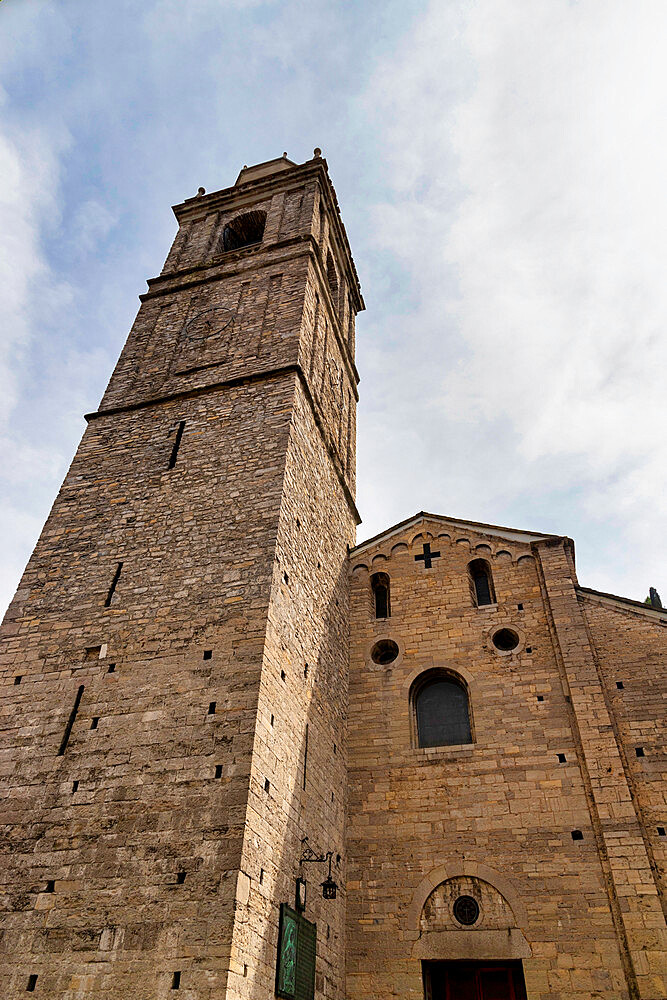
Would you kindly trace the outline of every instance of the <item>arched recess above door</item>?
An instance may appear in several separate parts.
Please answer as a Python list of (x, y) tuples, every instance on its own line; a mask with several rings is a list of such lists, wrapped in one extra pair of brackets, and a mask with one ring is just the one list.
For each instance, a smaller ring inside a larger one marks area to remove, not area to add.
[(527, 911), (509, 880), (499, 872), (481, 863), (470, 861), (454, 864), (437, 866), (429, 872), (416, 888), (407, 912), (407, 929), (414, 931), (419, 929), (419, 923), (424, 904), (433, 891), (442, 883), (455, 878), (465, 876), (476, 877), (487, 882), (502, 894), (512, 910), (517, 926), (527, 927)]
[[(414, 919), (420, 900), (427, 894), (419, 911), (418, 926), (409, 932), (415, 940), (412, 950), (412, 957), (430, 962), (470, 960), (481, 961), (502, 961), (522, 959), (531, 956), (531, 948), (516, 918), (515, 912), (503, 893), (487, 879), (478, 873), (487, 866), (467, 865), (477, 870), (477, 874), (451, 873), (428, 891), (434, 881), (443, 874), (443, 867), (433, 871), (419, 887), (410, 909), (410, 918)], [(524, 910), (510, 889), (518, 910)], [(497, 880), (498, 873), (492, 873)], [(487, 868), (485, 874), (491, 874)]]

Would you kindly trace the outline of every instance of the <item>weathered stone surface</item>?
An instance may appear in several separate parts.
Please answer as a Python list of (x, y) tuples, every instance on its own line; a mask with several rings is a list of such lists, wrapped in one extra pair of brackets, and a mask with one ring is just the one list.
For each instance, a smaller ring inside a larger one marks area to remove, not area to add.
[[(348, 634), (347, 546), (354, 542), (354, 415), (357, 377), (351, 350), (353, 315), (363, 304), (324, 160), (276, 170), (175, 209), (181, 225), (163, 273), (151, 283), (103, 400), (90, 422), (9, 611), (2, 633), (3, 911), (2, 961), (5, 996), (24, 996), (30, 975), (38, 974), (35, 991), (50, 997), (162, 997), (180, 970), (180, 991), (190, 998), (269, 995), (273, 992), (279, 902), (293, 900), (303, 836), (317, 849), (343, 853)], [(321, 867), (309, 869), (309, 916), (320, 920), (318, 971), (326, 996), (343, 997), (343, 907), (324, 903), (316, 889)], [(262, 244), (224, 253), (220, 244), (224, 222), (252, 206), (267, 212)], [(338, 294), (334, 302), (323, 263), (330, 248), (338, 262)], [(58, 753), (80, 687), (80, 701), (65, 751)], [(309, 733), (307, 775), (303, 776), (305, 731)]]
[[(1, 800), (0, 947), (4, 997), (23, 997), (31, 981), (43, 997), (150, 1000), (178, 991), (185, 997), (257, 1000), (274, 995), (279, 903), (293, 903), (296, 876), (308, 879), (307, 916), (318, 923), (316, 986), (317, 1000), (416, 1000), (424, 996), (423, 961), (522, 962), (529, 1000), (658, 999), (665, 995), (664, 895), (667, 810), (664, 756), (666, 612), (579, 587), (570, 540), (421, 514), (354, 548), (356, 370), (353, 321), (363, 302), (325, 162), (318, 157), (298, 167), (284, 158), (241, 170), (236, 186), (177, 205), (178, 231), (161, 276), (152, 280), (98, 412), (94, 413), (2, 626), (0, 653)], [(413, 701), (428, 671), (456, 678), (467, 692), (472, 742), (420, 748)], [(260, 242), (225, 251), (224, 227), (248, 213), (266, 224)], [(322, 899), (323, 864), (300, 864), (305, 836), (316, 853), (332, 852), (338, 899)], [(477, 607), (469, 563), (482, 559), (489, 565), (494, 603)], [(390, 584), (390, 617), (378, 619), (371, 578), (377, 572)], [(465, 895), (479, 907), (472, 922), (457, 920), (453, 903)], [(502, 627), (515, 633), (516, 648), (497, 649), (492, 637)]]
[[(351, 552), (351, 637), (348, 795), (347, 995), (352, 1000), (423, 996), (420, 960), (522, 959), (529, 998), (658, 997), (664, 994), (664, 923), (658, 892), (664, 893), (664, 839), (657, 830), (665, 815), (664, 727), (666, 615), (586, 591), (576, 585), (570, 541), (420, 515)], [(464, 745), (419, 749), (410, 693), (423, 672), (440, 668), (461, 679), (468, 692), (474, 742)], [(497, 604), (475, 606), (467, 566), (478, 557), (489, 561)], [(478, 898), (482, 915), (473, 928), (459, 926), (450, 909), (455, 891)], [(370, 579), (378, 571), (389, 577), (391, 617), (376, 620)], [(399, 656), (386, 666), (372, 662), (371, 649), (382, 638), (396, 642)], [(489, 639), (501, 627), (513, 629), (520, 641), (514, 651), (498, 651)], [(425, 542), (439, 555), (428, 570), (420, 559)], [(634, 747), (644, 745), (646, 757), (637, 759)], [(505, 942), (493, 936), (504, 926)]]

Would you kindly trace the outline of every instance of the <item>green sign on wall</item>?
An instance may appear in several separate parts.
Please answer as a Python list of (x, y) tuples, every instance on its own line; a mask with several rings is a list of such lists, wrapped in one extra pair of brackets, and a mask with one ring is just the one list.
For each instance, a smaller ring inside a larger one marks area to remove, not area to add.
[(276, 995), (291, 1000), (314, 1000), (316, 944), (316, 924), (309, 921), (286, 904), (281, 904), (280, 915), (276, 985)]

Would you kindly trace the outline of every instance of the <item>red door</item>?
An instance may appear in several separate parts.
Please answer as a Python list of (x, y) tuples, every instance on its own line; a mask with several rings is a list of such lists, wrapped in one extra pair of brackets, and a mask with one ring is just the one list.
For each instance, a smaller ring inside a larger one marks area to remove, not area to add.
[(432, 962), (424, 964), (425, 997), (429, 1000), (526, 1000), (525, 988), (521, 962), (498, 963), (494, 962)]

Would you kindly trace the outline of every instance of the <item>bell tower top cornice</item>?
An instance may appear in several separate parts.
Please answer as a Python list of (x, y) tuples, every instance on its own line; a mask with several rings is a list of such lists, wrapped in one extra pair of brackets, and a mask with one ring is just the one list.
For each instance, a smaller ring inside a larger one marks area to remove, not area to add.
[(201, 188), (196, 196), (188, 199), (172, 208), (180, 226), (203, 218), (213, 212), (230, 212), (250, 207), (259, 200), (313, 180), (319, 187), (320, 197), (327, 209), (330, 231), (343, 258), (348, 275), (350, 290), (355, 295), (357, 312), (365, 309), (358, 275), (341, 215), (335, 190), (329, 176), (327, 161), (321, 155), (321, 151), (316, 148), (314, 158), (298, 165), (287, 158), (286, 154), (281, 157), (248, 167), (244, 165), (234, 185), (208, 194)]

